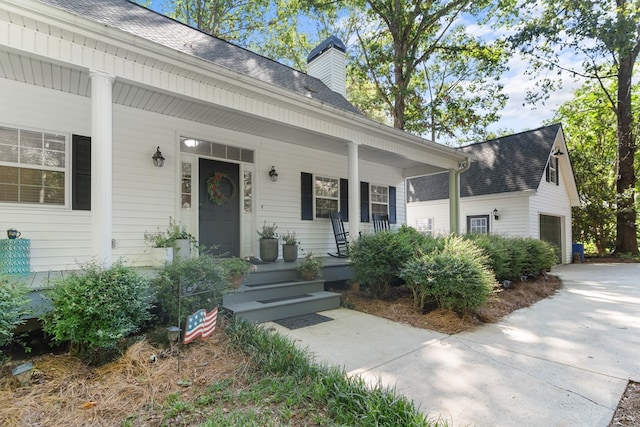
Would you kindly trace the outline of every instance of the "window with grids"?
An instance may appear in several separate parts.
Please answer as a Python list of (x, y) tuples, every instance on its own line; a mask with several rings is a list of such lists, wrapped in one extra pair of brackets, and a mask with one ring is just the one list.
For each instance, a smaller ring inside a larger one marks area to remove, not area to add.
[(416, 227), (420, 232), (433, 236), (433, 218), (420, 218), (416, 219)]
[(0, 202), (37, 204), (48, 205), (65, 205), (65, 187), (66, 165), (67, 137), (63, 135), (0, 126)]
[(387, 186), (374, 185), (370, 185), (370, 192), (371, 214), (379, 214), (388, 215), (389, 211), (389, 190)]
[(558, 178), (558, 162), (557, 158), (551, 158), (548, 163), (548, 181), (557, 185), (559, 181)]
[(475, 216), (467, 216), (467, 234), (489, 234), (489, 215), (479, 215)]
[(330, 212), (339, 212), (339, 179), (319, 176), (316, 176), (314, 181), (315, 197), (315, 214), (316, 218), (329, 218)]

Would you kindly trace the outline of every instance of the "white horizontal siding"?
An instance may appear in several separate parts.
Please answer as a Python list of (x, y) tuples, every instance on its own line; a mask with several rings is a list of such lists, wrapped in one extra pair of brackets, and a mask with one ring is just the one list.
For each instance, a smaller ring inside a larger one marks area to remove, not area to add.
[[(467, 233), (467, 216), (489, 215), (490, 233), (508, 236), (531, 236), (528, 224), (529, 219), (528, 212), (528, 195), (523, 193), (508, 195), (503, 194), (494, 196), (470, 197), (462, 198), (460, 202), (460, 216), (459, 220), (461, 233)], [(434, 218), (434, 233), (439, 234), (446, 234), (450, 232), (449, 221), (449, 199), (435, 201), (408, 203), (407, 208), (408, 224), (415, 227), (418, 220), (425, 218)], [(497, 209), (500, 213), (499, 220), (494, 220), (493, 209)]]
[[(548, 182), (547, 183), (543, 176), (536, 195), (531, 198), (530, 223), (531, 231), (532, 235), (539, 237), (540, 215), (556, 216), (561, 218), (563, 247), (561, 249), (564, 263), (570, 263), (572, 258), (572, 231), (571, 208), (568, 194), (564, 179), (560, 179), (559, 185)], [(561, 178), (564, 171), (561, 167), (559, 171)]]
[[(150, 265), (149, 249), (144, 242), (144, 233), (166, 229), (170, 216), (190, 224), (190, 232), (197, 236), (197, 208), (183, 212), (189, 217), (182, 218), (183, 211), (179, 208), (179, 136), (184, 135), (255, 150), (254, 179), (254, 211), (249, 218), (243, 217), (241, 235), (243, 255), (258, 255), (256, 230), (265, 220), (278, 223), (278, 232), (296, 231), (305, 251), (321, 254), (336, 251), (330, 222), (325, 219), (301, 221), (300, 190), (300, 171), (340, 178), (348, 178), (348, 162), (345, 156), (293, 145), (279, 141), (200, 124), (118, 105), (113, 106), (113, 238), (116, 242), (112, 257), (137, 266)], [(71, 269), (92, 258), (91, 231), (91, 212), (72, 211), (68, 208), (46, 208), (4, 204), (0, 225), (21, 230), (23, 237), (32, 239), (32, 271)], [(14, 102), (0, 104), (0, 115), (4, 124), (72, 134), (90, 135), (90, 99), (0, 79), (0, 91)], [(403, 201), (405, 196), (401, 170), (376, 163), (359, 161), (360, 181), (396, 187), (398, 224), (405, 221)], [(158, 145), (167, 160), (162, 168), (153, 167), (151, 157)], [(269, 180), (268, 171), (272, 165), (278, 170), (279, 178), (275, 184)], [(371, 224), (362, 224), (361, 231), (370, 231)]]
[(418, 221), (426, 219), (432, 219), (433, 223), (433, 229), (434, 235), (444, 235), (449, 234), (450, 230), (449, 203), (448, 199), (429, 202), (417, 202), (407, 204), (407, 224), (415, 228), (419, 226)]
[[(91, 240), (91, 216), (89, 211), (73, 211), (64, 207), (48, 207), (33, 205), (22, 205), (3, 203), (0, 207), (0, 230), (16, 227), (22, 234), (21, 238), (31, 239), (31, 271), (59, 270), (71, 268), (78, 263), (90, 261), (92, 255)], [(2, 98), (0, 105), (0, 124), (68, 134), (70, 148), (70, 134), (90, 135), (90, 99), (6, 80), (0, 78), (0, 91)]]

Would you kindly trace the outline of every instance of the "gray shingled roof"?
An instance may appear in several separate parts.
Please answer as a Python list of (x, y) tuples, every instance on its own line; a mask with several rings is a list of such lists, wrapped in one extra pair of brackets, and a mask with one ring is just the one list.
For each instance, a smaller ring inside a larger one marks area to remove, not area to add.
[[(460, 196), (464, 197), (532, 190), (537, 190), (539, 183), (544, 175), (547, 162), (557, 135), (561, 128), (560, 123), (458, 148), (461, 152), (475, 156), (478, 160), (472, 161), (470, 169), (460, 176)], [(413, 202), (448, 199), (448, 172), (409, 179), (413, 192), (409, 194), (409, 200)]]
[(165, 16), (126, 0), (39, 0), (42, 2), (76, 15), (132, 34), (178, 51), (201, 59), (265, 82), (293, 91), (305, 96), (311, 93), (313, 98), (351, 112), (360, 114), (359, 110), (351, 104), (341, 95), (331, 90), (319, 80), (304, 73), (197, 30)]

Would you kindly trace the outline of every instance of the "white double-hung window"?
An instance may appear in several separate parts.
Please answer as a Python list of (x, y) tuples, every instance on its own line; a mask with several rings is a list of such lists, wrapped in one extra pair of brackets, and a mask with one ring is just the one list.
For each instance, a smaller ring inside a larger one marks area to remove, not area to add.
[(0, 126), (0, 202), (65, 206), (66, 193), (67, 136), (58, 134)]
[(314, 186), (315, 194), (315, 218), (329, 218), (329, 214), (332, 212), (338, 212), (339, 210), (340, 183), (338, 178), (315, 176)]
[(372, 215), (374, 214), (389, 215), (389, 189), (387, 186), (377, 185), (370, 185), (370, 195), (371, 211)]

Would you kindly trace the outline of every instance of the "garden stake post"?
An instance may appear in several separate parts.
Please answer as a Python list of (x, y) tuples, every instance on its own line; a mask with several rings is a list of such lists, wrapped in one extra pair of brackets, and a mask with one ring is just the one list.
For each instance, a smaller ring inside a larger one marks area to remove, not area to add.
[[(189, 297), (203, 294), (208, 293), (214, 293), (213, 289), (208, 289), (203, 291), (187, 293), (183, 285), (183, 280), (181, 277), (179, 283), (178, 308), (178, 327), (180, 330), (181, 320), (181, 304), (183, 297)], [(181, 353), (179, 349), (179, 342), (178, 344), (178, 355), (177, 359), (178, 369), (178, 375), (180, 372), (180, 365)], [(194, 290), (200, 289), (196, 286), (190, 289)], [(187, 290), (190, 288), (186, 288)]]

